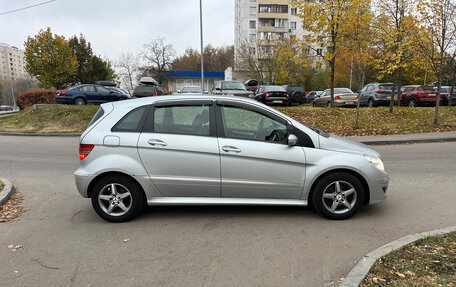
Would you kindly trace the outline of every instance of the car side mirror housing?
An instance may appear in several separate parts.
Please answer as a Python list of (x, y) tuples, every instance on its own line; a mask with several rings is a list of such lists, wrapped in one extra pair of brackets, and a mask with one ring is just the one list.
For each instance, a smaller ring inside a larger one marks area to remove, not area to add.
[(291, 133), (288, 137), (288, 145), (290, 146), (294, 146), (298, 143), (298, 139), (296, 135), (292, 134)]

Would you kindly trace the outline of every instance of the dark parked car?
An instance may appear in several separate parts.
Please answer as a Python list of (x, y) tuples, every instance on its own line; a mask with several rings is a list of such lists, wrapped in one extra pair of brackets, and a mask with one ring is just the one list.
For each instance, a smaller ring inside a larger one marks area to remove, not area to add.
[(401, 88), (401, 105), (406, 105), (410, 107), (416, 107), (420, 105), (435, 105), (436, 100), (437, 92), (434, 87), (430, 86), (418, 85), (409, 85)]
[(360, 93), (360, 105), (364, 105), (370, 107), (375, 107), (381, 105), (389, 105), (391, 99), (393, 84), (391, 83), (370, 83), (363, 87)]
[(255, 97), (256, 100), (265, 104), (282, 104), (291, 105), (290, 97), (288, 92), (281, 86), (275, 85), (263, 85), (258, 87)]
[(248, 91), (253, 91), (251, 92), (255, 93), (258, 87), (259, 83), (257, 80), (247, 80), (247, 81), (243, 83)]
[(159, 96), (166, 95), (166, 94), (163, 90), (153, 78), (148, 77), (144, 77), (140, 79), (140, 85), (135, 88), (132, 95), (132, 98), (138, 98), (154, 96)]
[(115, 91), (110, 90), (103, 86), (100, 85), (86, 84), (81, 85), (63, 90), (58, 90), (56, 98), (57, 103), (65, 104), (69, 104), (84, 105), (89, 103), (94, 104), (100, 104), (115, 101), (124, 100), (129, 98), (126, 94)]
[[(446, 106), (448, 105), (448, 102), (450, 98), (451, 88), (451, 86), (442, 86), (441, 89), (441, 94), (442, 104)], [(456, 97), (455, 93), (456, 91), (456, 87), (453, 87), (452, 104), (453, 106), (456, 105)]]
[(250, 91), (248, 91), (242, 82), (238, 81), (216, 81), (213, 89), (211, 94), (218, 95), (237, 96), (249, 98), (253, 98), (254, 97), (254, 93)]
[(325, 92), (323, 91), (313, 91), (309, 92), (306, 96), (306, 102), (309, 104), (311, 104), (315, 98), (323, 94)]
[(296, 85), (283, 85), (284, 89), (289, 93), (291, 102), (293, 104), (302, 104), (306, 103), (306, 94), (304, 86)]

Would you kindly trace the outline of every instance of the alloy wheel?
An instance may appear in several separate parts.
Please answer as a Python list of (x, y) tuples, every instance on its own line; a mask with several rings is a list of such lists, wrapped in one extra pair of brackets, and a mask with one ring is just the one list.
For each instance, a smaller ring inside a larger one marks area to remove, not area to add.
[(112, 183), (105, 186), (100, 192), (98, 196), (98, 202), (100, 207), (107, 215), (114, 216), (121, 216), (126, 214), (130, 209), (132, 205), (132, 196), (129, 190), (124, 186), (120, 184), (116, 183)]
[(334, 181), (327, 186), (322, 194), (322, 199), (323, 205), (326, 209), (332, 213), (337, 214), (343, 214), (349, 211), (354, 207), (357, 202), (357, 194), (355, 189), (353, 185), (346, 181)]

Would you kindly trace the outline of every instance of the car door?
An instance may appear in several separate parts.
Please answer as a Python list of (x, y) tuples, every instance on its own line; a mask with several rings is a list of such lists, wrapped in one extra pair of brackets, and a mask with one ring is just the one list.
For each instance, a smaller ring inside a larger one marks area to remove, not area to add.
[(98, 93), (98, 98), (99, 103), (104, 103), (118, 100), (118, 94), (113, 92), (106, 88), (102, 86), (95, 86)]
[(217, 103), (217, 127), (221, 165), (221, 196), (232, 198), (263, 198), (286, 199), (298, 199), (302, 192), (305, 179), (305, 155), (302, 146), (289, 146), (286, 141), (292, 127), (287, 121), (269, 112), (249, 104), (243, 104), (220, 99)]
[(78, 90), (81, 92), (83, 92), (87, 100), (87, 102), (92, 103), (98, 103), (98, 98), (97, 100), (98, 94), (98, 93), (95, 88), (94, 85), (84, 85)]
[(367, 90), (369, 85), (367, 85), (363, 87), (360, 92), (360, 104), (363, 105), (367, 104)]
[(215, 116), (211, 100), (175, 101), (160, 101), (155, 103), (145, 122), (144, 129), (138, 140), (138, 151), (143, 164), (151, 180), (163, 196), (174, 197), (220, 197), (220, 159), (217, 138), (215, 132)]

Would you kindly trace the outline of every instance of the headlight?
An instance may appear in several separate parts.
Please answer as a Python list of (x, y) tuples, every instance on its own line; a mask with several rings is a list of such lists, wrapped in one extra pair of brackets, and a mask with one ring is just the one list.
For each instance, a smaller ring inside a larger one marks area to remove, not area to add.
[(368, 155), (364, 155), (365, 158), (372, 164), (377, 168), (380, 170), (384, 171), (384, 165), (382, 161), (379, 157)]

